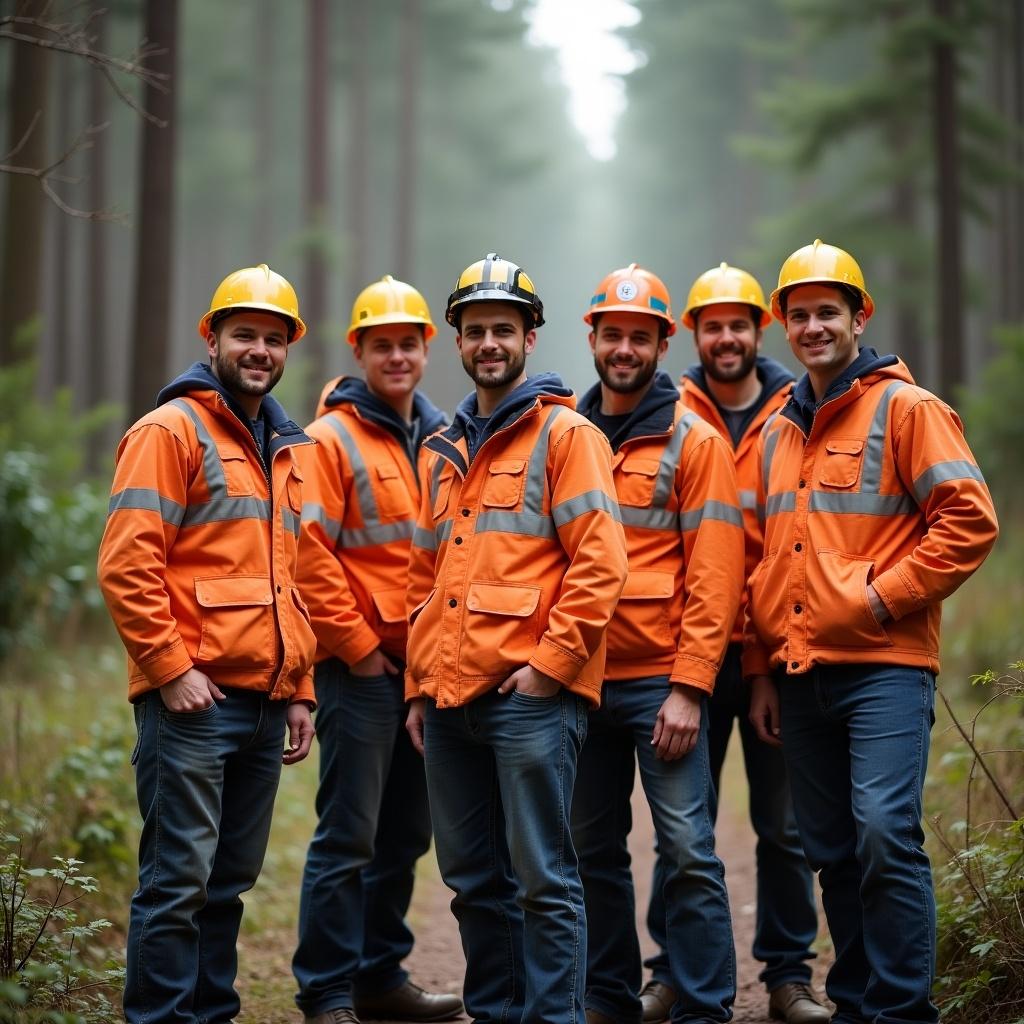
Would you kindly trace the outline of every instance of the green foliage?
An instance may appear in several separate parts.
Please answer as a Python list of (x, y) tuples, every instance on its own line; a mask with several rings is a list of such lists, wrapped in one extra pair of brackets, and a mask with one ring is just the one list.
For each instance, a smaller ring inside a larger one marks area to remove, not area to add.
[(94, 583), (95, 552), (106, 515), (107, 497), (103, 486), (79, 479), (86, 438), (110, 418), (110, 409), (96, 410), (85, 417), (75, 417), (69, 392), (62, 392), (48, 408), (30, 398), (35, 365), (29, 362), (0, 371), (0, 560), (0, 663), (6, 662), (15, 650), (26, 656), (53, 642), (55, 635), (72, 641), (82, 617), (96, 614), (103, 604)]
[(53, 867), (33, 866), (25, 837), (37, 832), (42, 823), (21, 814), (18, 829), (12, 832), (6, 822), (0, 821), (0, 1005), (0, 1022), (51, 1022), (55, 1024), (105, 1024), (118, 1018), (112, 996), (122, 981), (123, 970), (111, 961), (97, 963), (89, 956), (92, 942), (111, 925), (104, 919), (81, 922), (76, 904), (85, 896), (97, 892), (95, 878), (81, 873), (82, 862), (74, 858), (52, 857)]
[(1020, 911), (1024, 891), (1024, 823), (1014, 782), (1019, 785), (1021, 762), (1024, 757), (1024, 727), (1020, 714), (1024, 696), (1024, 661), (1016, 661), (1004, 675), (989, 671), (972, 677), (972, 684), (983, 689), (984, 705), (965, 725), (948, 709), (964, 744), (942, 760), (943, 783), (953, 783), (964, 798), (964, 815), (945, 831), (936, 820), (934, 832), (947, 855), (947, 862), (937, 873), (938, 932), (937, 995), (946, 1024), (966, 1024), (983, 1020), (990, 1024), (1017, 1024), (1024, 1016), (1024, 917)]

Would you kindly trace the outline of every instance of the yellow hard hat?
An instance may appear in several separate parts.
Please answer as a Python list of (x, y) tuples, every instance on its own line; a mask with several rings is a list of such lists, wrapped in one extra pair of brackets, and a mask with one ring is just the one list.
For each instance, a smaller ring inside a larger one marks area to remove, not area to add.
[(360, 292), (353, 305), (347, 337), (349, 344), (355, 345), (360, 331), (365, 328), (382, 324), (405, 323), (423, 324), (424, 340), (428, 342), (437, 333), (426, 301), (420, 292), (407, 283), (395, 279), (390, 275), (385, 275), (382, 279), (369, 285)]
[(594, 316), (608, 312), (636, 312), (653, 315), (667, 323), (666, 336), (671, 336), (676, 330), (668, 289), (658, 276), (632, 262), (628, 267), (613, 271), (604, 278), (591, 298), (588, 310), (582, 320), (592, 325)]
[(485, 258), (470, 265), (459, 276), (455, 288), (449, 297), (446, 310), (446, 321), (453, 326), (457, 326), (457, 309), (461, 306), (480, 301), (504, 301), (522, 304), (528, 307), (535, 328), (544, 324), (543, 305), (530, 278), (518, 265), (503, 259), (495, 253), (489, 253)]
[(216, 289), (207, 312), (198, 322), (198, 332), (204, 340), (209, 332), (212, 319), (219, 313), (235, 309), (248, 309), (273, 313), (283, 316), (294, 325), (289, 343), (297, 341), (306, 333), (306, 327), (299, 315), (298, 300), (295, 290), (285, 278), (273, 271), (265, 263), (254, 267), (243, 268), (227, 276)]
[(719, 266), (711, 269), (700, 275), (692, 285), (681, 320), (684, 326), (692, 330), (696, 327), (695, 311), (710, 305), (724, 303), (739, 303), (755, 307), (761, 311), (757, 326), (762, 328), (771, 323), (772, 317), (771, 311), (765, 301), (761, 287), (755, 278), (746, 271), (723, 262)]
[(866, 318), (870, 318), (874, 311), (874, 303), (866, 288), (862, 271), (855, 259), (845, 250), (816, 239), (812, 244), (802, 247), (789, 256), (780, 269), (778, 285), (770, 297), (772, 312), (779, 321), (784, 323), (785, 319), (779, 299), (785, 290), (797, 285), (817, 283), (848, 286), (861, 294)]

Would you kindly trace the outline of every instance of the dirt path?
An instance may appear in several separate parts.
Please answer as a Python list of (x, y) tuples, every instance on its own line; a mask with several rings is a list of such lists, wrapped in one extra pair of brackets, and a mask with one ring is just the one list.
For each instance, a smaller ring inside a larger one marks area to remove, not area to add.
[[(717, 836), (718, 850), (725, 863), (733, 918), (738, 968), (738, 993), (734, 1019), (737, 1024), (769, 1024), (766, 996), (757, 976), (761, 966), (750, 956), (755, 917), (754, 837), (746, 818), (746, 792), (738, 749), (731, 751), (728, 762)], [(294, 939), (294, 918), (285, 907), (265, 924), (244, 935), (240, 948), (240, 987), (244, 1009), (237, 1024), (300, 1024), (301, 1019), (292, 1002), (293, 988), (289, 965)], [(457, 928), (448, 908), (450, 893), (441, 882), (432, 856), (423, 859), (410, 916), (417, 943), (407, 964), (415, 981), (429, 989), (448, 991), (460, 991), (464, 963)], [(638, 927), (645, 957), (652, 949), (642, 920), (647, 904), (653, 860), (653, 833), (650, 818), (638, 784), (634, 798), (634, 828), (630, 843), (633, 860), (638, 913)], [(819, 939), (820, 955), (816, 963), (815, 986), (823, 992), (823, 973), (830, 959), (827, 939)], [(288, 830), (292, 844), (301, 850), (301, 842), (286, 820), (280, 827)], [(279, 878), (274, 887), (279, 893), (283, 883)], [(297, 893), (298, 875), (293, 881)]]

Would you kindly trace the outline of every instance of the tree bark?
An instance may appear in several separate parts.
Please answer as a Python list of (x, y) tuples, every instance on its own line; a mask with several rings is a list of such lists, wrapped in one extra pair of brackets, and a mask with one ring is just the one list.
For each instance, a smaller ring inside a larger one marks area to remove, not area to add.
[(275, 205), (272, 199), (275, 121), (274, 116), (275, 67), (274, 52), (276, 29), (274, 13), (276, 8), (275, 0), (260, 0), (255, 10), (254, 27), (254, 47), (258, 72), (254, 77), (253, 92), (253, 136), (254, 154), (253, 167), (258, 169), (255, 192), (256, 207), (251, 218), (252, 230), (252, 263), (270, 262), (272, 239), (276, 238), (275, 221)]
[(399, 23), (399, 130), (397, 144), (397, 183), (395, 255), (394, 274), (400, 279), (408, 281), (413, 272), (414, 257), (415, 209), (415, 192), (417, 177), (417, 144), (419, 69), (421, 0), (402, 0)]
[(309, 367), (306, 405), (313, 409), (327, 373), (325, 336), (327, 309), (327, 268), (323, 243), (328, 217), (329, 126), (328, 8), (327, 0), (307, 0), (308, 55), (306, 109), (305, 219), (308, 235), (301, 309), (309, 330), (304, 345)]
[[(46, 200), (35, 178), (25, 175), (6, 175), (3, 251), (0, 261), (0, 366), (10, 365), (29, 353), (16, 351), (16, 340), (31, 318), (40, 312), (40, 292)], [(46, 165), (46, 137), (45, 116), (48, 103), (50, 55), (38, 46), (22, 42), (14, 42), (7, 111), (8, 132), (3, 152), (8, 154), (24, 140), (24, 145), (7, 161), (18, 166), (40, 169)], [(20, 0), (18, 14), (41, 17), (47, 5), (46, 0)], [(23, 34), (33, 34), (33, 27), (26, 26)]]
[(170, 75), (165, 93), (147, 84), (144, 95), (144, 108), (165, 125), (144, 122), (142, 135), (136, 244), (134, 302), (130, 336), (126, 347), (129, 361), (129, 420), (134, 421), (153, 408), (158, 392), (165, 382), (170, 345), (172, 281), (173, 269), (176, 136), (175, 112), (178, 15), (178, 0), (146, 0), (144, 36), (153, 44), (165, 51), (152, 59), (153, 69)]
[[(953, 401), (955, 389), (964, 384), (963, 327), (964, 323), (961, 272), (960, 180), (958, 154), (958, 116), (956, 92), (956, 61), (952, 45), (946, 39), (938, 39), (934, 45), (933, 62), (933, 108), (937, 187), (938, 271), (938, 311), (937, 329), (939, 344), (938, 391), (943, 398)], [(952, 28), (953, 0), (933, 0), (933, 13), (946, 25)]]
[[(41, 361), (38, 373), (40, 394), (45, 398), (51, 397), (54, 389), (71, 385), (71, 361), (73, 346), (70, 336), (71, 326), (69, 312), (72, 281), (71, 225), (69, 216), (51, 204), (48, 212), (53, 221), (52, 277), (53, 287), (47, 326), (49, 335), (48, 358)], [(65, 58), (57, 64), (56, 142), (58, 147), (66, 146), (70, 140), (73, 130), (71, 113), (75, 103), (75, 70), (70, 59)]]
[(348, 190), (348, 217), (350, 250), (347, 254), (349, 270), (349, 302), (353, 299), (367, 283), (369, 256), (369, 160), (370, 144), (369, 121), (369, 73), (367, 60), (368, 38), (368, 5), (361, 0), (350, 0), (347, 6), (347, 18), (352, 59), (352, 71), (350, 89), (350, 130)]

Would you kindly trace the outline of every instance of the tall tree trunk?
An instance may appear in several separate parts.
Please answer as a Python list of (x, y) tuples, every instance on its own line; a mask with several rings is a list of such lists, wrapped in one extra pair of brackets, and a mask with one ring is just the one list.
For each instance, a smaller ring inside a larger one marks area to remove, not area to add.
[[(1015, 133), (1012, 144), (1011, 166), (1019, 169), (1024, 168), (1024, 6), (1018, 0), (1010, 4), (1010, 20), (1009, 46), (1010, 70), (1009, 80), (1011, 93), (1007, 112)], [(1024, 321), (1024, 295), (1020, 286), (1024, 269), (1024, 185), (1018, 180), (1012, 184), (1012, 214), (1010, 222), (1011, 246), (1014, 260), (1009, 272), (1013, 274), (1011, 290), (1011, 304), (1008, 309), (1009, 319), (1016, 322)]]
[(370, 164), (369, 99), (370, 88), (367, 50), (369, 45), (368, 16), (368, 5), (361, 0), (349, 0), (347, 7), (348, 36), (352, 54), (352, 74), (349, 92), (350, 102), (350, 130), (348, 192), (348, 221), (350, 250), (348, 254), (349, 278), (349, 301), (353, 300), (367, 282), (370, 237), (369, 224), (369, 168)]
[(254, 76), (253, 99), (253, 144), (255, 149), (253, 167), (259, 168), (255, 191), (256, 208), (251, 218), (252, 232), (252, 263), (271, 262), (271, 240), (276, 237), (274, 218), (275, 205), (271, 198), (274, 156), (276, 149), (274, 142), (275, 121), (274, 116), (274, 50), (276, 39), (275, 11), (277, 6), (275, 0), (260, 0), (255, 11), (254, 23), (256, 66), (260, 71)]
[[(933, 60), (933, 107), (937, 184), (938, 270), (938, 318), (937, 329), (939, 345), (938, 392), (944, 399), (953, 400), (955, 389), (965, 383), (964, 376), (963, 331), (964, 323), (961, 274), (961, 229), (959, 209), (960, 185), (957, 141), (959, 132), (956, 93), (956, 62), (952, 44), (943, 37), (935, 42)], [(933, 12), (952, 32), (954, 0), (933, 0)]]
[[(45, 398), (51, 397), (55, 388), (66, 387), (71, 384), (71, 361), (73, 346), (69, 336), (71, 324), (69, 314), (72, 276), (71, 263), (71, 218), (51, 204), (50, 215), (54, 221), (52, 261), (52, 293), (48, 323), (48, 358), (42, 360), (38, 374), (40, 394)], [(56, 143), (57, 147), (67, 147), (74, 131), (72, 113), (75, 104), (75, 68), (71, 59), (64, 56), (57, 64)]]
[[(3, 250), (0, 262), (0, 366), (9, 365), (27, 353), (14, 350), (18, 333), (40, 310), (40, 288), (46, 199), (34, 177), (13, 174), (6, 177)], [(3, 153), (11, 152), (24, 138), (24, 144), (8, 161), (18, 166), (38, 169), (45, 166), (47, 154), (45, 116), (48, 101), (50, 56), (46, 51), (30, 43), (14, 41), (9, 86), (7, 118), (8, 131)], [(26, 16), (42, 16), (48, 0), (20, 0), (16, 11)], [(25, 34), (33, 34), (31, 25), (19, 29)]]
[(304, 319), (310, 329), (304, 344), (308, 361), (307, 404), (311, 413), (327, 374), (325, 335), (327, 310), (327, 270), (324, 246), (324, 235), (327, 228), (328, 206), (329, 127), (328, 110), (329, 84), (328, 49), (328, 0), (307, 0), (308, 54), (306, 112), (305, 220), (309, 239), (307, 244), (305, 274), (301, 304)]
[(163, 122), (163, 126), (146, 121), (143, 126), (139, 179), (139, 194), (135, 266), (134, 307), (127, 347), (129, 363), (129, 418), (132, 422), (153, 408), (157, 393), (165, 382), (170, 346), (173, 259), (176, 138), (175, 111), (178, 15), (178, 0), (145, 0), (144, 33), (146, 40), (165, 51), (151, 61), (153, 68), (170, 76), (165, 85), (166, 93), (148, 84), (144, 93), (145, 110)]
[(415, 219), (415, 191), (417, 176), (417, 145), (419, 72), (421, 0), (402, 0), (399, 24), (399, 129), (397, 150), (397, 194), (395, 232), (395, 276), (407, 281), (413, 272)]

